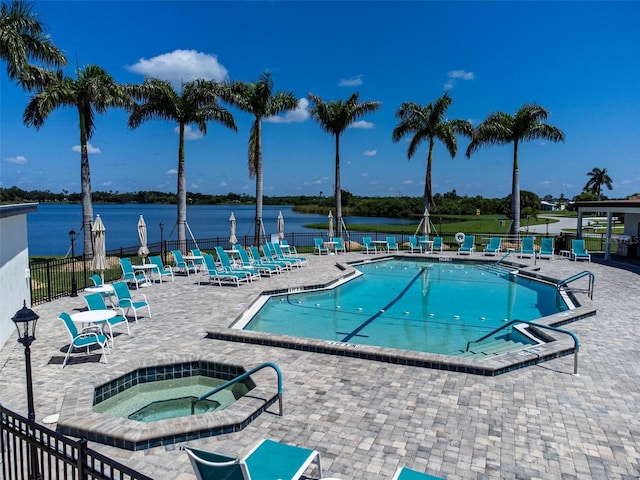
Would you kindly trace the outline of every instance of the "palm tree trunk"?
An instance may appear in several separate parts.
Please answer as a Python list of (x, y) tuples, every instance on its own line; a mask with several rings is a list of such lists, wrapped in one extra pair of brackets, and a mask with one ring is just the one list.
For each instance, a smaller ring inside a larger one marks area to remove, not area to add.
[(261, 245), (261, 240), (263, 228), (262, 224), (263, 218), (263, 170), (262, 159), (261, 136), (261, 119), (256, 117), (256, 127), (255, 132), (257, 137), (256, 140), (256, 206), (255, 231), (254, 239), (256, 247), (257, 246)]
[(81, 155), (81, 186), (82, 208), (82, 220), (84, 247), (84, 254), (91, 258), (93, 254), (91, 231), (91, 227), (93, 219), (93, 214), (91, 194), (91, 190), (90, 171), (87, 146), (87, 137), (84, 113), (80, 107), (79, 110), (80, 135)]
[(430, 211), (434, 206), (434, 202), (433, 198), (431, 185), (432, 181), (432, 157), (434, 145), (434, 139), (430, 138), (429, 150), (428, 154), (427, 163), (424, 192), (423, 199), (423, 211), (425, 210)]
[(340, 172), (339, 142), (339, 134), (335, 136), (336, 151), (335, 170), (335, 198), (336, 220), (336, 231), (338, 237), (342, 237), (342, 208), (341, 195)]
[(185, 168), (184, 145), (184, 124), (181, 122), (179, 126), (179, 142), (178, 163), (177, 186), (177, 216), (178, 238), (178, 247), (182, 252), (186, 252), (186, 176)]
[(512, 181), (512, 192), (511, 205), (512, 219), (511, 234), (518, 235), (520, 231), (520, 197), (519, 176), (518, 153), (518, 142), (514, 141), (514, 148), (513, 172)]

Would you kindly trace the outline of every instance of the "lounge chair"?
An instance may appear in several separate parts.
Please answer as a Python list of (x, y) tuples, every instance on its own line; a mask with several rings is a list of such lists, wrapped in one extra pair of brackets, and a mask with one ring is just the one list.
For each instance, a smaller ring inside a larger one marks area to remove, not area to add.
[(438, 477), (406, 468), (407, 467), (399, 467), (396, 471), (392, 479), (393, 480), (444, 480), (444, 477)]
[(217, 480), (221, 479), (246, 480), (293, 480), (301, 478), (309, 466), (313, 463), (317, 464), (318, 478), (322, 478), (320, 455), (317, 451), (265, 439), (260, 442), (246, 455), (242, 458), (236, 458), (212, 452), (197, 449), (187, 446), (183, 447), (189, 457), (196, 476), (198, 480)]
[[(86, 348), (88, 354), (90, 346), (97, 345), (102, 348), (102, 353), (105, 359), (105, 363), (109, 363), (105, 354), (109, 352), (108, 341), (106, 336), (98, 327), (89, 327), (82, 329), (79, 331), (67, 312), (62, 312), (58, 317), (64, 324), (71, 338), (71, 343), (70, 343), (64, 360), (62, 365), (63, 369), (68, 360), (72, 350), (75, 348)], [(107, 351), (105, 353), (105, 346), (107, 347)]]
[(474, 244), (475, 239), (474, 235), (469, 235), (465, 236), (463, 244), (458, 248), (457, 254), (470, 254), (474, 252), (475, 252), (475, 242)]
[(415, 253), (413, 252), (418, 251), (423, 254), (423, 250), (422, 245), (419, 244), (419, 240), (415, 235), (409, 237), (409, 253)]
[(247, 252), (244, 248), (236, 246), (235, 249), (238, 253), (243, 268), (245, 269), (249, 268), (253, 269), (258, 270), (260, 274), (265, 274), (271, 277), (274, 274), (280, 273), (280, 268), (276, 265), (261, 265), (256, 263), (252, 261)]
[(144, 272), (139, 270), (134, 270), (133, 266), (129, 258), (121, 258), (119, 259), (123, 274), (122, 275), (121, 280), (127, 281), (130, 285), (134, 283), (138, 289), (141, 284), (147, 283), (147, 278)]
[[(128, 320), (124, 314), (124, 311), (120, 308), (116, 308), (118, 314), (110, 319), (99, 322), (95, 322), (98, 326), (106, 325), (109, 330), (109, 336), (112, 347), (114, 344), (113, 327), (124, 324), (127, 330), (127, 334), (130, 335), (130, 330)], [(83, 296), (89, 310), (106, 310), (108, 309), (105, 303), (102, 295), (98, 293)]]
[(289, 262), (272, 259), (266, 259), (261, 256), (260, 252), (258, 247), (252, 246), (249, 249), (253, 262), (257, 265), (272, 265), (276, 266), (280, 269), (280, 273), (283, 270), (292, 270), (292, 264), (296, 262), (293, 261)]
[(137, 310), (147, 308), (149, 319), (151, 316), (150, 307), (144, 294), (139, 293), (132, 295), (126, 283), (121, 281), (113, 284), (117, 301), (117, 306), (123, 309), (127, 309), (125, 316), (132, 308), (136, 324), (138, 321)]
[(190, 262), (185, 261), (180, 250), (171, 250), (174, 258), (174, 268), (180, 271), (185, 271), (187, 276), (188, 276), (190, 272), (197, 273), (197, 268), (193, 261), (188, 261)]
[(545, 258), (554, 259), (554, 242), (552, 237), (543, 237), (542, 239), (541, 246), (540, 250), (538, 254), (538, 258)]
[(221, 246), (216, 246), (214, 248), (218, 257), (218, 259), (222, 267), (223, 272), (228, 273), (244, 273), (249, 275), (249, 279), (250, 283), (254, 279), (260, 279), (260, 271), (256, 268), (252, 267), (238, 266), (232, 265), (231, 259)]
[(334, 246), (334, 251), (336, 255), (340, 252), (342, 252), (346, 254), (346, 249), (343, 242), (341, 237), (335, 237), (333, 238)]
[(399, 253), (399, 249), (395, 236), (388, 236), (386, 237), (387, 243), (387, 252), (394, 251)]
[(104, 284), (103, 281), (102, 277), (99, 275), (95, 274), (90, 277), (90, 280), (93, 282), (94, 286), (101, 286)]
[(171, 267), (167, 265), (163, 265), (162, 260), (160, 256), (150, 256), (148, 260), (157, 267), (152, 273), (154, 272), (158, 274), (160, 283), (162, 283), (162, 276), (170, 276), (173, 283), (174, 281), (174, 276), (173, 271)]
[(373, 253), (377, 253), (377, 249), (375, 245), (375, 244), (372, 243), (372, 241), (371, 237), (364, 237), (362, 238), (363, 242), (363, 246), (365, 250), (366, 255), (367, 254), (368, 254), (372, 249)]
[(518, 253), (518, 257), (527, 257), (529, 258), (535, 255), (534, 237), (523, 237), (521, 247)]
[(287, 240), (282, 240), (280, 241), (280, 245), (282, 250), (285, 255), (297, 254), (297, 250), (295, 246), (288, 244)]
[(435, 251), (443, 252), (443, 246), (442, 237), (434, 237), (433, 241), (431, 244), (431, 254)]
[(209, 281), (213, 280), (218, 282), (221, 287), (223, 282), (232, 283), (239, 287), (241, 282), (250, 282), (250, 273), (237, 273), (223, 272), (219, 271), (211, 254), (204, 254), (203, 257), (205, 264), (206, 271), (200, 276), (198, 284), (201, 284), (201, 277), (205, 275), (208, 276)]
[(483, 252), (483, 255), (495, 255), (500, 252), (502, 251), (501, 244), (501, 237), (490, 237), (489, 243), (487, 245)]
[[(204, 268), (204, 259), (202, 258), (197, 258), (193, 260), (193, 261), (197, 269), (200, 267)], [(191, 251), (191, 255), (195, 257), (202, 257), (203, 254), (199, 248), (193, 248)]]
[(314, 254), (317, 253), (318, 255), (322, 255), (324, 253), (328, 255), (329, 254), (329, 250), (326, 246), (325, 248), (322, 238), (316, 237), (314, 239)]
[(590, 254), (588, 252), (585, 247), (584, 240), (582, 239), (572, 239), (571, 259), (575, 261), (580, 260), (586, 260), (590, 262), (591, 260)]
[(279, 260), (289, 259), (293, 259), (297, 261), (301, 267), (303, 265), (308, 265), (308, 261), (305, 257), (297, 256), (287, 256), (285, 257), (278, 243), (271, 243), (272, 250), (271, 251), (275, 254), (275, 258)]

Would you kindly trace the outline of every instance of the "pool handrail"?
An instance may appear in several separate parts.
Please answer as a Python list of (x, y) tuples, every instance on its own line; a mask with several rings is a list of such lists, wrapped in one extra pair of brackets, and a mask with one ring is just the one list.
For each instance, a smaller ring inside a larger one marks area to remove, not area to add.
[(578, 363), (579, 341), (577, 337), (573, 332), (548, 325), (540, 324), (535, 322), (523, 320), (512, 320), (497, 328), (491, 332), (478, 339), (467, 342), (465, 351), (469, 352), (470, 345), (473, 343), (478, 343), (494, 335), (498, 332), (515, 324), (523, 323), (535, 327), (539, 327), (543, 329), (546, 329), (571, 336), (574, 342), (574, 375), (578, 375)]
[(591, 271), (585, 270), (558, 282), (557, 285), (558, 291), (562, 286), (566, 286), (569, 283), (589, 275), (589, 283), (588, 290), (589, 298), (593, 301), (593, 293), (595, 282), (595, 275)]
[(224, 389), (233, 384), (245, 379), (261, 369), (269, 367), (274, 369), (277, 375), (278, 387), (279, 415), (283, 417), (283, 395), (282, 372), (276, 364), (271, 362), (266, 362), (216, 387), (210, 391), (200, 396), (196, 399), (192, 401), (191, 410), (191, 414), (193, 415), (195, 411), (195, 403), (204, 399)]

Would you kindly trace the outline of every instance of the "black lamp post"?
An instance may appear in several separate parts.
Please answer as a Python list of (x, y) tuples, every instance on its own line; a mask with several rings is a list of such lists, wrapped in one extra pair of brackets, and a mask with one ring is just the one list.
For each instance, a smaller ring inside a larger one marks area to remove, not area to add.
[(164, 223), (162, 222), (161, 221), (159, 225), (160, 231), (160, 239), (161, 253), (162, 260), (164, 263), (164, 248), (163, 237)]
[(548, 231), (549, 225), (549, 218), (547, 218), (545, 219), (546, 227), (546, 236), (550, 235), (549, 234), (549, 229)]
[(72, 291), (70, 296), (75, 297), (77, 296), (77, 286), (75, 274), (75, 258), (74, 245), (76, 238), (76, 232), (72, 229), (68, 233), (71, 244), (72, 268), (72, 283), (71, 287)]
[[(30, 346), (35, 338), (35, 330), (37, 321), (39, 316), (26, 306), (26, 299), (21, 309), (11, 318), (15, 324), (18, 332), (18, 342), (23, 343), (25, 354), (26, 376), (28, 411), (28, 419), (30, 423), (35, 422), (35, 413), (32, 382), (31, 357)], [(38, 467), (37, 451), (35, 446), (32, 442), (30, 450), (30, 459), (29, 463), (30, 467), (29, 479), (37, 479), (41, 478)], [(32, 436), (32, 431), (30, 430), (28, 435)]]

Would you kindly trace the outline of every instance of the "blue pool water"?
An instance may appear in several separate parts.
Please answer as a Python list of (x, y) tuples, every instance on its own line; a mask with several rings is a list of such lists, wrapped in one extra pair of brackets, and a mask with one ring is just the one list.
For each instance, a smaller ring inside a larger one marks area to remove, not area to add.
[(451, 355), (465, 348), (467, 342), (482, 337), (510, 319), (531, 320), (569, 309), (553, 286), (516, 276), (493, 273), (481, 265), (398, 260), (385, 260), (357, 266), (362, 275), (334, 289), (276, 296), (269, 299), (244, 328), (250, 330), (337, 341)]

